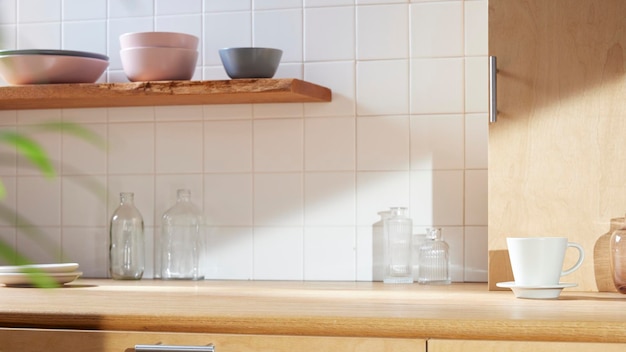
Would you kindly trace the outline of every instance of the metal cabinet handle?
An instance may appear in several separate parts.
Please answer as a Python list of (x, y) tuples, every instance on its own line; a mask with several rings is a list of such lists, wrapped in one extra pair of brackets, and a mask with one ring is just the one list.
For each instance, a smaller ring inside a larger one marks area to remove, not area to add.
[(187, 346), (165, 345), (156, 344), (154, 345), (135, 345), (135, 352), (161, 352), (165, 351), (170, 352), (215, 352), (215, 348), (213, 344), (202, 346)]
[(493, 123), (497, 122), (497, 64), (497, 60), (495, 56), (489, 56), (489, 122)]

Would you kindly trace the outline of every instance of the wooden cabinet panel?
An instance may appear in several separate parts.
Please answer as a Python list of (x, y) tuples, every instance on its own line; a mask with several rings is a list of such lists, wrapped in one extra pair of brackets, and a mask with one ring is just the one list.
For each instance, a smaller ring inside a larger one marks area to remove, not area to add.
[(428, 352), (526, 352), (530, 351), (535, 352), (560, 352), (564, 351), (571, 352), (620, 352), (626, 350), (626, 344), (598, 343), (548, 342), (509, 341), (491, 341), (469, 340), (427, 340)]
[(325, 351), (344, 352), (426, 352), (426, 341), (421, 339), (375, 338), (291, 336), (207, 334), (185, 333), (168, 333), (68, 330), (36, 329), (0, 329), (0, 352), (39, 352), (43, 351), (52, 352), (70, 351), (81, 352), (132, 352), (136, 344), (191, 345), (201, 346), (213, 343), (217, 352), (321, 352)]
[[(626, 20), (626, 0), (489, 0), (489, 54), (498, 57), (498, 121), (489, 126), (488, 207), (489, 255), (489, 287), (494, 290), (496, 282), (512, 280), (507, 267), (506, 236), (563, 236), (582, 244), (588, 256), (582, 267), (563, 281), (578, 283), (577, 291), (597, 291), (593, 266), (599, 260), (593, 257), (596, 240), (609, 229), (610, 220), (623, 215), (626, 210), (626, 148), (621, 141), (626, 130)], [(566, 265), (574, 259), (574, 253), (569, 254)], [(596, 254), (608, 256), (608, 249)]]

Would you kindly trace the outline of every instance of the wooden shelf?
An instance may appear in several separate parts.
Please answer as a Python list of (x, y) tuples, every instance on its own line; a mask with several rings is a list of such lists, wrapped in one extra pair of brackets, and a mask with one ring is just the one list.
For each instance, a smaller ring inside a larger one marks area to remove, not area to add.
[(0, 87), (0, 110), (67, 108), (109, 107), (222, 104), (267, 103), (310, 102), (331, 102), (331, 89), (298, 79), (236, 79), (234, 80), (199, 81), (158, 81), (123, 83), (62, 84), (29, 85)]

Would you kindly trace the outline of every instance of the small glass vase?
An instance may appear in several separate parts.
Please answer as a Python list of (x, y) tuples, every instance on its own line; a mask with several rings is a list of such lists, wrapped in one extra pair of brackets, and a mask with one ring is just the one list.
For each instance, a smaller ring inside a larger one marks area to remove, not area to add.
[(449, 245), (441, 238), (441, 228), (427, 228), (426, 238), (419, 248), (419, 268), (418, 283), (423, 284), (451, 284), (449, 257)]
[(384, 224), (384, 275), (383, 282), (397, 284), (413, 283), (412, 264), (411, 256), (412, 252), (412, 220), (406, 216), (407, 209), (402, 207), (391, 207), (388, 217), (383, 220)]

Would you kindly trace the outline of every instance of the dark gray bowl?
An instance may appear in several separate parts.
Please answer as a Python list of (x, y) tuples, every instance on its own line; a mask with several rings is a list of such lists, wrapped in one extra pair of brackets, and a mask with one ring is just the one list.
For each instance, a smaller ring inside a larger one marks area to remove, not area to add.
[(272, 78), (276, 72), (282, 56), (282, 50), (271, 48), (249, 47), (237, 47), (235, 48), (225, 48), (219, 50), (220, 57), (227, 74), (231, 79), (244, 78)]

